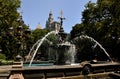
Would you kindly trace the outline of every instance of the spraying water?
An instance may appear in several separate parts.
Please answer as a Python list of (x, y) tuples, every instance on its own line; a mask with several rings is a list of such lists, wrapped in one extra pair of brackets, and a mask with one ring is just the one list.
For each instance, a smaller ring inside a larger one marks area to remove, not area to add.
[(74, 64), (75, 62), (76, 49), (74, 44), (71, 44), (69, 49), (68, 52), (70, 56), (68, 59), (69, 59), (70, 63), (70, 64)]
[(96, 43), (94, 47), (96, 47), (97, 44), (102, 50), (103, 50), (110, 60), (112, 62), (113, 62), (112, 58), (110, 56), (102, 46), (101, 44), (91, 37), (90, 37), (86, 35), (81, 35), (80, 38), (85, 38), (89, 39), (94, 42)]
[[(30, 61), (31, 56), (32, 58), (32, 53), (33, 53), (36, 46), (40, 43), (41, 39), (37, 41), (32, 47), (28, 55), (27, 56), (26, 60), (25, 61), (26, 63), (29, 59)], [(44, 39), (48, 42), (51, 43), (48, 39)]]
[(57, 34), (59, 32), (55, 31), (52, 31), (50, 32), (44, 36), (41, 40), (36, 43), (37, 44), (38, 44), (36, 49), (34, 53), (30, 62), (29, 67), (30, 67), (36, 54), (39, 48), (46, 38), (48, 36), (52, 34)]
[[(41, 39), (37, 41), (32, 47), (28, 55), (26, 56), (31, 57), (31, 55), (36, 45), (38, 45), (41, 40)], [(25, 61), (27, 62), (28, 61), (27, 57)]]
[(75, 45), (72, 45), (71, 48), (72, 49), (71, 52), (72, 59), (71, 60), (71, 64), (74, 64), (75, 62), (75, 58), (76, 52)]

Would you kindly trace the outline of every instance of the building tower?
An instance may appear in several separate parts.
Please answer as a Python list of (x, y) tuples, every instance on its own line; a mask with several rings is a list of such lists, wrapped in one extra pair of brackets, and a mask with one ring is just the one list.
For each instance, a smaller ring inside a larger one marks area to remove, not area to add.
[(60, 29), (61, 24), (58, 22), (53, 20), (52, 12), (50, 11), (48, 19), (46, 22), (46, 29), (47, 29), (51, 31), (55, 30), (59, 31)]
[(51, 30), (51, 27), (53, 20), (52, 12), (50, 11), (48, 19), (46, 22), (46, 29)]

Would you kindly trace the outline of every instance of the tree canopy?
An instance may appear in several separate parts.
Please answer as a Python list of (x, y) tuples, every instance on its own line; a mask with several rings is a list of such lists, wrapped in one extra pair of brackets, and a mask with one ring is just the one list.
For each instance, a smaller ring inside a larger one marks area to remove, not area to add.
[(20, 9), (20, 2), (21, 4), (20, 0), (0, 0), (0, 28), (1, 32), (4, 31), (5, 31), (9, 28), (7, 27), (17, 26), (17, 21), (20, 16), (18, 15), (20, 15), (18, 11), (17, 11), (19, 7)]
[(120, 53), (119, 47), (120, 49), (120, 9), (119, 11), (120, 5), (119, 6), (120, 2), (119, 0), (118, 0), (98, 0), (97, 3), (93, 3), (90, 1), (85, 5), (85, 9), (82, 13), (82, 23), (78, 24), (74, 26), (71, 32), (71, 37), (72, 39), (76, 37), (77, 35), (81, 35), (83, 34), (93, 37), (95, 39), (105, 47), (106, 49), (113, 57), (118, 58), (120, 58), (120, 57), (118, 57), (119, 51)]

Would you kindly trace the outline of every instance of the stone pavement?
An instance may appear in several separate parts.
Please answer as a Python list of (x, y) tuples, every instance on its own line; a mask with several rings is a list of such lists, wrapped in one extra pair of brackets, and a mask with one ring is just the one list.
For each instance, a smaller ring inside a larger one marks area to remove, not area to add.
[(12, 65), (3, 65), (5, 66), (0, 66), (0, 79), (7, 79), (10, 73), (10, 69), (12, 68)]

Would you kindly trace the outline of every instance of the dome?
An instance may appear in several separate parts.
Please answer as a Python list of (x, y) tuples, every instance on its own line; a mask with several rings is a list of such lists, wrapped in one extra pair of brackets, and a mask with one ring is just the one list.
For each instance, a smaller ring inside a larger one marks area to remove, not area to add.
[(39, 23), (36, 28), (37, 29), (42, 29), (42, 26), (39, 24), (41, 23)]

